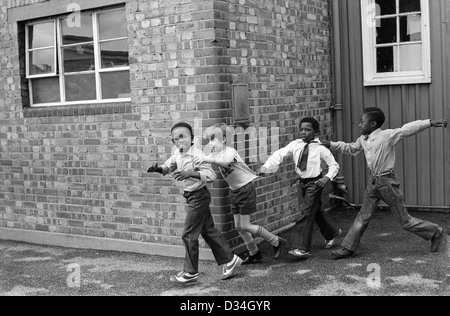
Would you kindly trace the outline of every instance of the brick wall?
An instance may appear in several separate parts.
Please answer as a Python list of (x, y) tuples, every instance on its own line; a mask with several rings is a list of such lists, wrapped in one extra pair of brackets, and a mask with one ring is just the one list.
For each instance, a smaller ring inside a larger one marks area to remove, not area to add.
[[(228, 65), (226, 75), (214, 79), (229, 88), (228, 83), (249, 83), (251, 120), (249, 124), (258, 130), (262, 128), (279, 128), (281, 148), (298, 137), (298, 125), (303, 116), (314, 116), (321, 122), (321, 135), (331, 135), (333, 131), (329, 107), (332, 101), (331, 80), (331, 39), (329, 1), (284, 1), (262, 0), (215, 1), (217, 37), (216, 41), (226, 47), (222, 53), (222, 63)], [(258, 181), (258, 212), (254, 217), (257, 223), (271, 230), (286, 226), (291, 223), (298, 213), (299, 204), (297, 188), (290, 188), (291, 181), (295, 176), (292, 162), (280, 170), (277, 174)], [(264, 161), (250, 165), (256, 170)], [(226, 102), (225, 108), (230, 108), (230, 104)], [(224, 115), (230, 116), (230, 112), (225, 112)]]
[[(251, 118), (248, 126), (258, 129), (274, 127), (280, 130), (280, 147), (298, 137), (298, 124), (302, 116), (312, 115), (320, 119), (323, 134), (332, 134), (331, 118), (328, 108), (331, 102), (330, 27), (328, 1), (231, 0), (227, 1), (191, 0), (127, 1), (132, 99), (130, 104), (70, 107), (46, 109), (25, 108), (22, 91), (25, 87), (21, 80), (19, 27), (7, 23), (7, 9), (42, 1), (0, 1), (0, 227), (12, 228), (179, 245), (184, 219), (185, 207), (180, 188), (175, 187), (171, 178), (149, 175), (145, 171), (152, 162), (166, 160), (171, 154), (170, 127), (177, 121), (188, 121), (197, 127), (196, 133), (199, 137), (203, 128), (221, 120), (232, 125), (231, 94), (232, 83), (249, 83)], [(289, 186), (294, 173), (290, 163), (277, 174), (258, 181), (258, 212), (253, 219), (272, 231), (291, 223), (298, 208), (297, 191)], [(210, 185), (213, 196), (212, 210), (217, 224), (234, 246), (241, 243), (233, 227), (226, 186), (223, 180)], [(250, 165), (257, 169), (262, 160)]]

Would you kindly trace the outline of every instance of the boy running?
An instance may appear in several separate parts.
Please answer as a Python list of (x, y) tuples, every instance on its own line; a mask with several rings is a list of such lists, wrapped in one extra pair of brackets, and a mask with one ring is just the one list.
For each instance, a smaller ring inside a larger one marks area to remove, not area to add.
[(209, 163), (194, 163), (194, 156), (198, 156), (202, 154), (201, 150), (193, 147), (193, 131), (191, 126), (186, 123), (179, 123), (172, 127), (171, 133), (173, 142), (177, 148), (176, 152), (161, 167), (156, 164), (147, 171), (153, 173), (158, 173), (165, 175), (172, 173), (177, 181), (182, 183), (184, 190), (184, 196), (187, 200), (188, 208), (182, 238), (185, 245), (186, 253), (184, 266), (184, 270), (175, 276), (171, 277), (171, 281), (184, 284), (196, 283), (198, 281), (199, 251), (199, 244), (198, 239), (201, 234), (202, 236), (211, 249), (218, 264), (223, 266), (222, 280), (230, 278), (238, 267), (242, 264), (242, 259), (233, 253), (228, 243), (219, 231), (215, 228), (210, 208), (211, 196), (206, 184), (216, 179), (216, 175)]
[(404, 229), (421, 237), (426, 240), (431, 242), (431, 252), (436, 252), (443, 248), (444, 243), (447, 239), (446, 231), (438, 225), (412, 217), (408, 213), (400, 187), (400, 183), (394, 170), (395, 164), (395, 146), (403, 139), (417, 134), (432, 127), (447, 127), (447, 120), (431, 121), (432, 120), (416, 121), (405, 125), (401, 128), (384, 130), (381, 129), (386, 119), (382, 110), (378, 108), (365, 108), (359, 125), (362, 135), (355, 143), (333, 142), (323, 141), (324, 145), (335, 151), (354, 156), (364, 151), (367, 160), (370, 176), (369, 182), (365, 193), (363, 206), (343, 242), (341, 249), (337, 250), (332, 253), (336, 260), (353, 257), (360, 244), (361, 239), (369, 223), (381, 200), (387, 204)]
[[(311, 117), (307, 117), (302, 120), (300, 124), (300, 130), (301, 138), (292, 142), (286, 147), (274, 153), (260, 170), (260, 174), (273, 173), (283, 161), (287, 157), (293, 156), (296, 167), (296, 172), (300, 178), (298, 180), (301, 184), (302, 195), (304, 201), (302, 214), (292, 231), (291, 236), (291, 249), (288, 253), (296, 258), (305, 259), (309, 258), (314, 227), (314, 223), (317, 223), (322, 234), (325, 238), (325, 248), (332, 248), (335, 242), (335, 238), (341, 234), (341, 230), (335, 224), (328, 213), (324, 212), (321, 201), (323, 190), (326, 184), (333, 180), (337, 175), (340, 167), (328, 149), (321, 145), (318, 135), (320, 130), (320, 126), (317, 120)], [(327, 175), (323, 178), (321, 164), (323, 160), (328, 165), (329, 170)]]
[(253, 181), (258, 177), (246, 164), (235, 149), (226, 145), (227, 137), (227, 126), (223, 122), (212, 126), (205, 131), (205, 135), (209, 141), (212, 152), (210, 156), (197, 157), (193, 160), (198, 164), (205, 163), (210, 163), (217, 166), (224, 180), (229, 184), (232, 209), (236, 228), (242, 237), (249, 252), (249, 256), (244, 260), (243, 264), (248, 264), (257, 263), (263, 260), (262, 254), (253, 237), (261, 237), (272, 245), (274, 249), (274, 258), (278, 259), (282, 253), (283, 239), (274, 235), (262, 227), (251, 223), (251, 215), (257, 211), (256, 200), (256, 191)]

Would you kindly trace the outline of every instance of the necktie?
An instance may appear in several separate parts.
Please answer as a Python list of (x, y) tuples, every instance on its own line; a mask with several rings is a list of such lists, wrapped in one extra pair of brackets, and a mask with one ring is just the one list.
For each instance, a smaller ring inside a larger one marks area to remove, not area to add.
[(309, 153), (309, 144), (311, 143), (306, 143), (306, 144), (304, 148), (303, 152), (299, 160), (298, 164), (298, 168), (303, 172), (307, 170), (307, 165)]

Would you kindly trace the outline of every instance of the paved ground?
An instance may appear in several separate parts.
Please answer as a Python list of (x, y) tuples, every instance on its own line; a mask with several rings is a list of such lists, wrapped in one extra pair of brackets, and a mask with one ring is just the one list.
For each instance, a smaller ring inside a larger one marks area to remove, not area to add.
[[(306, 261), (297, 261), (289, 256), (286, 251), (278, 261), (273, 260), (271, 247), (265, 243), (260, 246), (266, 258), (262, 264), (242, 267), (233, 279), (226, 281), (219, 281), (220, 269), (214, 262), (201, 262), (201, 280), (197, 285), (185, 287), (169, 283), (169, 277), (181, 269), (182, 259), (109, 252), (90, 251), (38, 246), (14, 242), (0, 241), (0, 296), (135, 296), (139, 295), (154, 296), (301, 296), (307, 295), (318, 296), (378, 296), (383, 295), (450, 296), (450, 250), (436, 254), (429, 253), (430, 244), (415, 236), (401, 230), (389, 212), (380, 212), (374, 218), (365, 236), (358, 256), (352, 259), (341, 261), (330, 260), (330, 252), (323, 249), (323, 240), (319, 234), (315, 234), (313, 257)], [(412, 213), (418, 217), (430, 220), (450, 229), (450, 214)], [(343, 211), (332, 214), (345, 232), (349, 229), (356, 214), (354, 211)]]

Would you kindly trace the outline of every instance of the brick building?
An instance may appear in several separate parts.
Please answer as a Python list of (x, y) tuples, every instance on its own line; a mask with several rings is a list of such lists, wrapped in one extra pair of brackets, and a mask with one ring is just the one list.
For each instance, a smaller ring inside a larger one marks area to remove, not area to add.
[[(163, 162), (171, 153), (170, 127), (176, 122), (186, 121), (196, 126), (196, 144), (202, 146), (201, 131), (215, 122), (224, 122), (236, 128), (235, 144), (253, 168), (260, 166), (265, 155), (298, 137), (298, 124), (302, 116), (315, 116), (321, 122), (322, 134), (332, 135), (332, 74), (330, 1), (325, 0), (56, 0), (0, 0), (0, 238), (57, 245), (175, 255), (183, 255), (180, 236), (183, 226), (185, 202), (172, 179), (147, 174), (146, 169), (155, 161)], [(293, 221), (300, 207), (296, 189), (289, 186), (294, 175), (293, 164), (287, 164), (278, 173), (257, 182), (259, 212), (253, 217), (256, 222), (272, 231), (283, 229)], [(225, 182), (221, 180), (210, 185), (213, 196), (212, 209), (218, 227), (235, 248), (241, 243), (233, 226)]]

